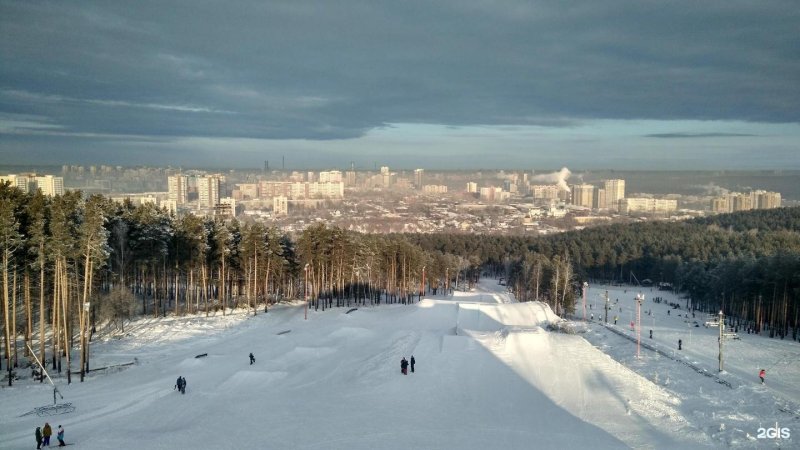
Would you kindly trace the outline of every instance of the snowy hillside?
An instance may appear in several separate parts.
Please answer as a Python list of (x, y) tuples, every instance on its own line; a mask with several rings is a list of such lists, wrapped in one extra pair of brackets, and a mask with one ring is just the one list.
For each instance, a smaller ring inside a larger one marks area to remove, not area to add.
[[(558, 319), (543, 303), (516, 304), (494, 281), (486, 280), (479, 291), (426, 299), (417, 304), (363, 307), (346, 315), (347, 309), (312, 312), (304, 321), (302, 304), (280, 306), (253, 318), (242, 311), (223, 317), (143, 319), (126, 328), (125, 335), (109, 335), (92, 347), (94, 367), (137, 361), (123, 370), (94, 373), (83, 383), (55, 379), (65, 399), (77, 408), (72, 413), (42, 418), (29, 413), (36, 407), (52, 404), (52, 388), (26, 379), (0, 390), (0, 448), (34, 448), (34, 429), (45, 422), (66, 427), (66, 441), (85, 449), (150, 448), (400, 449), (659, 448), (790, 447), (800, 435), (797, 411), (790, 410), (798, 396), (797, 344), (758, 338), (771, 355), (738, 366), (732, 353), (730, 373), (722, 374), (733, 385), (731, 389), (675, 360), (643, 349), (643, 359), (635, 360), (635, 344), (594, 321), (586, 334), (572, 335), (546, 331), (547, 323)], [(793, 350), (795, 357), (769, 371), (767, 388), (753, 385), (750, 365), (765, 364)], [(756, 440), (757, 427), (777, 421), (793, 430), (794, 440)], [(711, 354), (704, 334), (696, 331), (683, 356), (702, 365)], [(684, 323), (670, 319), (656, 322), (656, 345), (668, 348)], [(415, 373), (400, 374), (400, 358), (416, 357)], [(188, 380), (185, 396), (172, 389), (179, 374)], [(249, 365), (248, 352), (254, 352), (256, 363)]]

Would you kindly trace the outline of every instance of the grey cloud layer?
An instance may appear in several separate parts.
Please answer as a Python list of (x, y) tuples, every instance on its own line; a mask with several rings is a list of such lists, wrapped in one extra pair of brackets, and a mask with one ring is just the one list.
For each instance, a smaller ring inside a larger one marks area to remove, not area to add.
[(558, 126), (585, 119), (695, 119), (800, 122), (800, 11), (795, 0), (722, 2), (614, 0), (578, 1), (311, 1), (293, 0), (284, 2), (137, 1), (133, 2), (0, 2), (0, 117), (41, 118), (40, 126), (0, 127), (0, 132), (13, 127), (15, 135), (57, 132), (91, 135), (336, 139), (361, 136), (370, 129), (394, 123), (520, 125)]

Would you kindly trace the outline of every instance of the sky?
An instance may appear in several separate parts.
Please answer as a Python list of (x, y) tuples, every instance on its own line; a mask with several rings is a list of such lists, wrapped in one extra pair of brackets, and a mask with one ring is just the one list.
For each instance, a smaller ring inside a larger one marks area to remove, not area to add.
[[(75, 375), (71, 384), (53, 370), (51, 375), (63, 398), (57, 404), (71, 403), (72, 413), (38, 416), (33, 408), (53, 406), (53, 390), (48, 382), (38, 383), (23, 369), (11, 388), (0, 382), (0, 439), (4, 450), (33, 449), (35, 427), (64, 425), (66, 442), (84, 449), (191, 449), (250, 448), (370, 450), (381, 449), (709, 449), (798, 448), (800, 401), (800, 347), (793, 341), (740, 333), (741, 340), (725, 339), (725, 372), (718, 373), (718, 328), (688, 327), (686, 322), (707, 320), (702, 313), (695, 319), (680, 317), (684, 311), (652, 300), (658, 295), (671, 302), (685, 302), (671, 293), (645, 290), (642, 319), (642, 346), (637, 359), (635, 337), (628, 324), (635, 310), (632, 287), (590, 286), (587, 293), (587, 323), (569, 322), (566, 329), (584, 330), (574, 335), (546, 330), (559, 319), (547, 305), (537, 302), (518, 303), (493, 279), (483, 279), (474, 291), (427, 297), (410, 305), (399, 304), (334, 308), (304, 313), (302, 301), (285, 302), (255, 316), (246, 309), (184, 316), (142, 317), (125, 324), (125, 332), (99, 324), (90, 347), (90, 368), (115, 367), (91, 372), (82, 384)], [(599, 320), (606, 288), (613, 307), (607, 328)], [(400, 359), (415, 357), (414, 372), (400, 373)], [(188, 381), (185, 396), (173, 389), (178, 375)], [(781, 439), (768, 436), (767, 428), (787, 429)], [(766, 384), (762, 386), (757, 377), (759, 368), (766, 368)]]
[(0, 160), (7, 164), (60, 164), (181, 165), (259, 168), (266, 159), (275, 168), (282, 159), (288, 166), (313, 168), (387, 165), (400, 168), (465, 169), (568, 167), (591, 169), (800, 169), (800, 10), (794, 0), (736, 0), (724, 2), (612, 0), (578, 1), (553, 0), (327, 1), (80, 1), (0, 1)]

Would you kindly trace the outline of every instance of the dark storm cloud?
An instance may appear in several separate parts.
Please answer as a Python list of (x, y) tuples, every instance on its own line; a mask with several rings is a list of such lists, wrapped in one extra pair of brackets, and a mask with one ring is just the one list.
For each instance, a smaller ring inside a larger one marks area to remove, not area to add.
[(103, 136), (336, 139), (358, 137), (372, 129), (394, 123), (567, 126), (578, 121), (596, 119), (679, 119), (799, 122), (800, 100), (800, 11), (795, 0), (708, 2), (688, 1), (529, 1), (525, 0), (379, 1), (263, 1), (9, 2), (0, 2), (0, 121), (0, 139), (53, 135)]

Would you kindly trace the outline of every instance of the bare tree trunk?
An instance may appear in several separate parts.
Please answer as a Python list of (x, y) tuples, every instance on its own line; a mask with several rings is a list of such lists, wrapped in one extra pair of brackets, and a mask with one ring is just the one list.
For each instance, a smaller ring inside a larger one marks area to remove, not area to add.
[(17, 274), (16, 269), (13, 273), (12, 307), (12, 326), (11, 330), (12, 342), (12, 349), (14, 362), (13, 365), (15, 368), (18, 367), (17, 344), (17, 330), (18, 330), (16, 322), (17, 312)]
[(26, 268), (24, 279), (24, 298), (25, 306), (26, 326), (23, 353), (26, 356), (31, 356), (28, 349), (32, 338), (32, 330), (33, 324), (30, 293), (30, 273)]
[(5, 355), (7, 366), (6, 366), (9, 371), (9, 387), (13, 381), (10, 375), (11, 368), (10, 347), (10, 331), (9, 302), (9, 286), (8, 288), (9, 279), (8, 274), (10, 258), (9, 254), (11, 250), (5, 250), (2, 257), (3, 283), (3, 305), (4, 325)]
[(206, 266), (202, 264), (201, 269), (202, 273), (203, 293), (204, 298), (205, 302), (205, 309), (206, 317), (210, 316), (208, 310), (209, 305), (207, 288), (208, 290), (208, 283)]
[[(39, 360), (44, 367), (45, 361), (45, 318), (45, 288), (44, 290), (45, 277), (44, 262), (41, 263), (40, 270), (39, 316), (39, 337), (40, 341), (39, 350), (40, 353)], [(40, 382), (43, 382), (44, 376), (40, 374)], [(40, 245), (40, 251), (43, 251), (43, 245)], [(40, 370), (45, 369), (42, 366)]]

